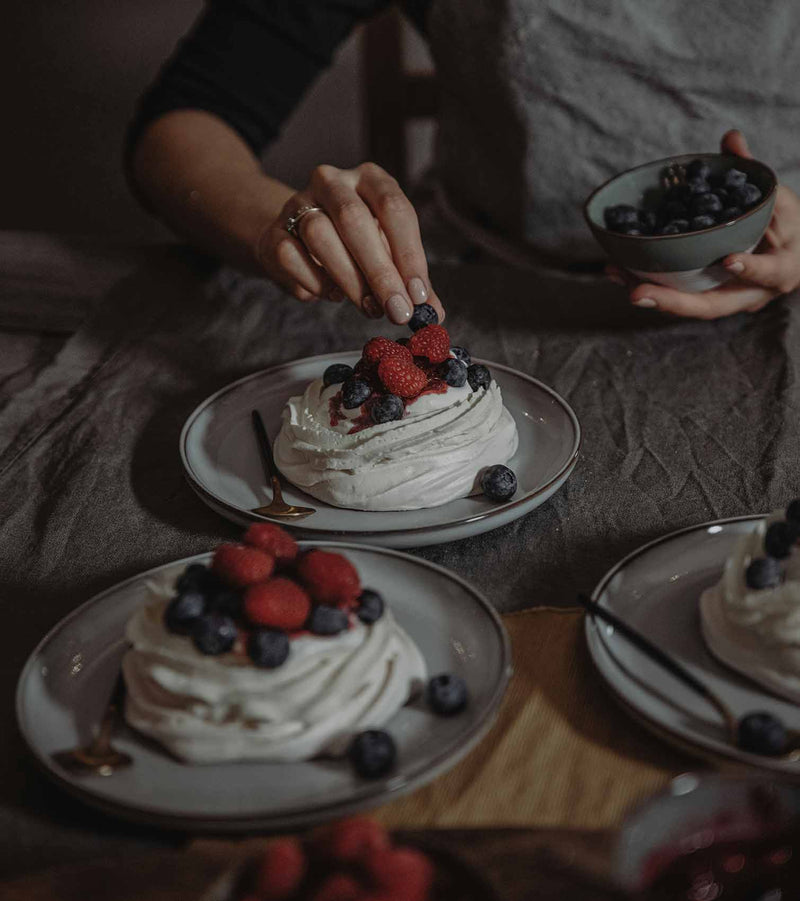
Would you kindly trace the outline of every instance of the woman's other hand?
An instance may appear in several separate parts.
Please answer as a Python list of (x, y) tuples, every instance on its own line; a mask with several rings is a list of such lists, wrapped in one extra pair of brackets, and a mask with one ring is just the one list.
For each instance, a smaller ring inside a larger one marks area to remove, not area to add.
[[(307, 188), (291, 196), (276, 219), (269, 224), (258, 239), (257, 256), (266, 273), (302, 301), (349, 299), (368, 317), (379, 319), (385, 314), (394, 324), (405, 324), (411, 317), (415, 304), (430, 303), (443, 321), (444, 310), (431, 285), (416, 212), (395, 179), (376, 164), (365, 163), (353, 169), (345, 170), (326, 165), (316, 167)], [(303, 213), (295, 225), (295, 236), (287, 232), (287, 223), (305, 209), (315, 207), (321, 210)]]

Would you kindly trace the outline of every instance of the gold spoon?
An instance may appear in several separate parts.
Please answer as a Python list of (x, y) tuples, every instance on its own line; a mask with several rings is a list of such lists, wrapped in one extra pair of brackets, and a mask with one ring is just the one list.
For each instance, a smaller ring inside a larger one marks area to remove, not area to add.
[(296, 506), (287, 503), (283, 500), (281, 488), (268, 436), (261, 415), (257, 410), (252, 410), (251, 415), (253, 428), (255, 433), (266, 478), (271, 483), (273, 491), (273, 499), (269, 504), (252, 509), (251, 512), (263, 516), (285, 519), (302, 519), (316, 512), (315, 508)]
[(116, 771), (131, 765), (134, 761), (129, 755), (113, 748), (111, 738), (116, 718), (121, 709), (124, 693), (124, 679), (120, 673), (99, 725), (96, 736), (89, 745), (66, 751), (58, 752), (53, 755), (57, 763), (67, 770), (83, 775), (92, 774), (103, 776), (110, 776)]

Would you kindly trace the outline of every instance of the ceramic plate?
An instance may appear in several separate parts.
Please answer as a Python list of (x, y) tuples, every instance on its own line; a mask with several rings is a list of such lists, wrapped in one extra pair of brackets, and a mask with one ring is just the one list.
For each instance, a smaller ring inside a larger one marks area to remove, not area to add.
[[(509, 464), (518, 477), (519, 489), (514, 498), (505, 504), (494, 503), (481, 496), (459, 499), (442, 506), (417, 511), (369, 512), (342, 509), (319, 501), (283, 481), (287, 502), (317, 508), (317, 512), (294, 528), (309, 538), (344, 541), (355, 540), (387, 547), (416, 547), (464, 538), (502, 526), (542, 504), (566, 481), (577, 460), (581, 430), (574, 412), (557, 393), (532, 377), (496, 363), (475, 360), (488, 366), (499, 382), (505, 404), (518, 424), (519, 448)], [(250, 418), (251, 409), (259, 409), (273, 441), (280, 428), (282, 411), (288, 397), (302, 393), (310, 381), (321, 376), (327, 366), (335, 362), (353, 364), (359, 359), (359, 351), (307, 358), (261, 371), (223, 388), (200, 404), (190, 415), (180, 435), (180, 453), (189, 482), (202, 499), (220, 514), (241, 525), (265, 519), (249, 511), (270, 501), (271, 493), (266, 487)]]
[[(701, 636), (698, 603), (702, 591), (720, 579), (724, 564), (740, 535), (753, 529), (760, 516), (717, 521), (678, 531), (648, 544), (623, 559), (600, 581), (592, 597), (646, 636), (683, 665), (727, 703), (737, 718), (754, 711), (768, 711), (780, 717), (790, 729), (800, 730), (800, 707), (773, 695), (718, 662), (707, 649)], [(586, 633), (590, 653), (600, 673), (624, 706), (647, 726), (677, 744), (716, 759), (720, 757), (800, 777), (800, 762), (783, 761), (743, 752), (729, 742), (719, 716), (702, 699), (615, 632), (611, 626), (587, 616)]]
[(118, 816), (179, 829), (226, 831), (294, 828), (385, 802), (431, 780), (454, 764), (487, 732), (505, 691), (511, 667), (509, 642), (502, 623), (487, 601), (464, 581), (440, 567), (398, 552), (356, 545), (335, 545), (355, 564), (365, 585), (380, 589), (401, 624), (418, 644), (431, 674), (454, 671), (467, 681), (471, 702), (465, 713), (447, 719), (433, 715), (421, 700), (403, 708), (387, 725), (398, 746), (398, 766), (390, 778), (374, 781), (359, 780), (346, 760), (321, 760), (287, 764), (243, 763), (195, 766), (181, 764), (157, 746), (120, 723), (114, 743), (135, 758), (134, 765), (109, 777), (72, 775), (54, 762), (52, 754), (87, 742), (107, 703), (125, 649), (124, 626), (136, 607), (148, 601), (146, 578), (160, 573), (174, 579), (190, 562), (208, 562), (210, 554), (176, 561), (127, 580), (94, 597), (63, 620), (41, 642), (24, 666), (17, 688), (17, 716), (21, 732), (41, 767), (59, 784), (88, 803)]

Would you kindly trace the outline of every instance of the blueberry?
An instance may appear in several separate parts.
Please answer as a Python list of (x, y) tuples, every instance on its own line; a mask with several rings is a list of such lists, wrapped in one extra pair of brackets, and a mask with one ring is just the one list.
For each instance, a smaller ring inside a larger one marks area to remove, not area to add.
[(197, 621), (206, 611), (206, 599), (204, 595), (195, 589), (186, 589), (171, 600), (164, 613), (164, 622), (167, 629), (172, 633), (184, 635), (189, 634)]
[(290, 642), (287, 632), (276, 629), (259, 629), (251, 632), (247, 642), (247, 651), (250, 658), (255, 665), (264, 668), (273, 669), (282, 665), (288, 657), (290, 652)]
[(467, 383), (468, 367), (462, 361), (450, 358), (440, 365), (439, 370), (440, 377), (450, 386), (457, 387), (462, 387)]
[(669, 234), (675, 234), (684, 233), (689, 230), (690, 224), (688, 220), (682, 219), (677, 219), (668, 223), (661, 229), (660, 234), (664, 235)]
[(404, 415), (405, 409), (402, 399), (394, 394), (385, 394), (374, 401), (370, 408), (370, 415), (374, 423), (383, 423), (401, 419)]
[(750, 563), (745, 572), (745, 581), (748, 587), (757, 590), (776, 587), (781, 582), (781, 570), (779, 561), (773, 557), (756, 558)]
[(690, 205), (691, 212), (696, 216), (712, 213), (717, 213), (723, 208), (723, 204), (720, 198), (711, 193), (695, 196)]
[(382, 596), (377, 592), (371, 589), (364, 589), (358, 599), (359, 606), (356, 612), (359, 619), (369, 626), (381, 618), (384, 612), (385, 606)]
[(674, 201), (664, 203), (659, 208), (659, 218), (661, 222), (665, 224), (676, 220), (685, 219), (689, 213), (686, 204)]
[(717, 217), (719, 222), (725, 222), (730, 221), (742, 215), (742, 208), (735, 206), (727, 206), (721, 210)]
[(777, 756), (783, 753), (787, 744), (787, 734), (783, 724), (777, 717), (765, 712), (750, 713), (740, 720), (738, 726), (738, 746), (743, 750), (753, 753), (771, 756)]
[(762, 193), (757, 186), (748, 182), (731, 190), (731, 200), (736, 205), (746, 209), (754, 205), (760, 201), (762, 197)]
[(333, 364), (325, 369), (323, 376), (323, 382), (326, 387), (344, 382), (353, 375), (353, 369), (349, 365), (343, 364)]
[(467, 367), (471, 365), (471, 357), (467, 349), (461, 346), (452, 346), (450, 349), (454, 357), (466, 365)]
[(674, 202), (684, 204), (690, 199), (692, 192), (686, 184), (678, 184), (670, 187), (664, 194), (664, 200), (667, 202)]
[(243, 599), (242, 592), (229, 586), (222, 586), (208, 594), (208, 606), (210, 611), (228, 616), (234, 619), (238, 619), (242, 615)]
[(690, 226), (692, 231), (700, 230), (714, 226), (716, 222), (715, 218), (709, 215), (697, 215), (691, 221)]
[(429, 682), (426, 696), (431, 709), (440, 716), (449, 716), (454, 715), (464, 710), (468, 702), (468, 692), (465, 682), (461, 677), (446, 673), (433, 677)]
[(199, 591), (204, 594), (221, 584), (216, 574), (202, 564), (190, 564), (177, 580), (175, 584), (175, 588), (179, 593), (190, 589)]
[(470, 387), (475, 391), (482, 387), (488, 389), (491, 383), (491, 374), (487, 367), (480, 364), (471, 364), (467, 370), (467, 377)]
[(308, 629), (314, 634), (327, 636), (339, 634), (348, 627), (348, 617), (346, 613), (338, 608), (324, 605), (319, 605), (314, 607), (308, 621)]
[(711, 169), (706, 161), (699, 159), (694, 159), (686, 167), (686, 177), (691, 180), (696, 179), (707, 180), (711, 173)]
[(720, 199), (723, 207), (726, 206), (729, 198), (729, 193), (727, 189), (723, 187), (717, 187), (712, 190), (712, 194)]
[(345, 409), (353, 409), (359, 407), (370, 397), (372, 390), (369, 384), (364, 380), (352, 377), (344, 382), (342, 389), (342, 403)]
[(353, 740), (348, 751), (348, 755), (357, 774), (364, 778), (379, 778), (389, 773), (394, 767), (397, 756), (396, 746), (392, 738), (387, 732), (380, 730), (368, 730), (357, 735)]
[(686, 185), (691, 195), (701, 195), (709, 193), (711, 191), (711, 187), (707, 180), (703, 179), (692, 179), (687, 180)]
[(197, 649), (205, 655), (218, 655), (229, 651), (234, 645), (237, 635), (236, 625), (232, 618), (222, 614), (208, 613), (198, 619), (192, 630), (192, 639)]
[(639, 213), (639, 225), (643, 234), (650, 234), (655, 230), (657, 223), (657, 217), (655, 211), (651, 210), (641, 210)]
[(513, 471), (505, 465), (500, 464), (487, 467), (481, 475), (480, 483), (483, 493), (490, 499), (496, 501), (505, 501), (511, 498), (517, 490), (517, 480)]
[(639, 228), (632, 226), (626, 226), (618, 230), (618, 233), (631, 236), (640, 236), (644, 233)]
[(723, 183), (725, 187), (731, 188), (743, 185), (747, 180), (747, 174), (734, 168), (730, 168), (725, 174)]
[(607, 228), (613, 231), (619, 231), (626, 227), (636, 227), (638, 224), (638, 212), (636, 208), (627, 204), (621, 204), (605, 208), (604, 213), (604, 221)]
[(794, 524), (800, 525), (800, 498), (790, 501), (786, 509), (786, 520)]
[(780, 559), (788, 557), (794, 544), (798, 537), (798, 527), (793, 523), (781, 521), (773, 523), (767, 528), (764, 538), (764, 548), (768, 556)]
[(408, 323), (409, 328), (414, 332), (428, 325), (434, 324), (438, 324), (439, 321), (437, 312), (431, 304), (424, 303), (415, 306), (414, 311)]

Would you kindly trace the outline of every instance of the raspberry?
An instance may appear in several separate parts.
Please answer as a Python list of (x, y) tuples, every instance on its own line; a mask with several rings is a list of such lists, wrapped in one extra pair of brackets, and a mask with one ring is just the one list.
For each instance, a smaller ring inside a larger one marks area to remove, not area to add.
[(290, 579), (280, 577), (263, 584), (253, 585), (247, 589), (244, 599), (244, 614), (251, 624), (289, 631), (294, 631), (302, 628), (308, 618), (311, 608), (311, 601), (306, 591)]
[(306, 864), (304, 852), (298, 840), (291, 838), (280, 838), (268, 843), (259, 862), (256, 874), (256, 894), (263, 901), (283, 901), (293, 896), (300, 886), (305, 876)]
[(315, 602), (332, 606), (343, 604), (354, 604), (361, 593), (360, 579), (354, 566), (341, 554), (319, 550), (312, 550), (301, 558), (298, 567), (298, 575)]
[(327, 877), (317, 890), (311, 897), (311, 901), (362, 901), (366, 896), (362, 887), (354, 876), (343, 873), (338, 873)]
[(285, 565), (294, 561), (298, 555), (299, 549), (296, 541), (286, 530), (273, 523), (253, 523), (244, 535), (245, 544), (255, 547), (272, 555), (278, 565)]
[(426, 901), (433, 881), (434, 870), (431, 861), (421, 852), (411, 848), (399, 847), (373, 853), (365, 862), (374, 885), (388, 899), (395, 899), (405, 901)]
[(218, 547), (213, 555), (212, 570), (228, 583), (237, 587), (245, 587), (267, 579), (271, 576), (275, 565), (274, 556), (256, 548), (234, 544), (223, 544)]
[(450, 339), (447, 331), (443, 326), (432, 324), (419, 329), (409, 340), (409, 349), (414, 356), (424, 356), (433, 363), (444, 362), (450, 355)]
[(378, 370), (379, 377), (385, 388), (391, 393), (403, 398), (412, 398), (419, 394), (426, 385), (428, 380), (426, 375), (417, 365), (400, 360), (389, 358), (381, 361)]
[(353, 817), (335, 823), (320, 830), (314, 837), (314, 846), (320, 857), (346, 863), (354, 863), (369, 858), (373, 853), (387, 849), (390, 845), (390, 838), (383, 826), (376, 821), (365, 817)]
[(396, 342), (384, 337), (376, 337), (368, 341), (364, 348), (362, 354), (364, 360), (371, 364), (376, 365), (382, 360), (388, 358), (400, 358), (407, 362), (412, 362), (412, 355), (408, 348), (401, 345)]

